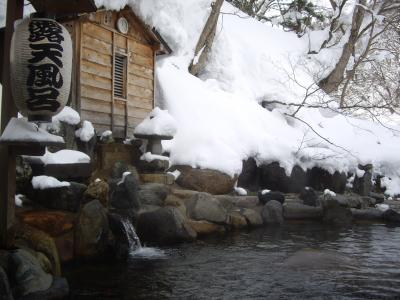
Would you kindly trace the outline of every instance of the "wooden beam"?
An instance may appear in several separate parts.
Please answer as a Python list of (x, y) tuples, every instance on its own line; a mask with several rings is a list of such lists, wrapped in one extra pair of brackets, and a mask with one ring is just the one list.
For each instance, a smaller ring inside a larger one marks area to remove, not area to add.
[[(0, 248), (7, 248), (12, 246), (12, 238), (10, 238), (11, 229), (14, 223), (15, 197), (15, 156), (11, 147), (5, 146), (0, 146), (0, 233)], [(8, 0), (7, 5), (6, 26), (4, 38), (3, 69), (3, 82), (1, 116), (1, 134), (11, 118), (17, 116), (17, 110), (14, 104), (11, 92), (10, 79), (10, 48), (11, 40), (14, 29), (14, 21), (23, 17), (24, 0)]]
[(56, 15), (64, 15), (71, 14), (86, 13), (93, 12), (97, 10), (97, 8), (93, 0), (30, 0), (30, 2), (37, 12), (44, 12)]

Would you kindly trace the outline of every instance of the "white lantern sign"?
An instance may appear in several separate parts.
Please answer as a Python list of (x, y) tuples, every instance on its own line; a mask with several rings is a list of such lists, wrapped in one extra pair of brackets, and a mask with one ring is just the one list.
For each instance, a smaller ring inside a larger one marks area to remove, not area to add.
[(29, 121), (44, 122), (50, 122), (53, 115), (57, 114), (67, 103), (70, 91), (72, 60), (72, 44), (70, 35), (66, 29), (60, 24), (54, 20), (43, 18), (27, 18), (17, 25), (11, 43), (11, 54), (10, 58), (12, 91), (14, 100), (17, 107), (21, 114), (27, 117)]

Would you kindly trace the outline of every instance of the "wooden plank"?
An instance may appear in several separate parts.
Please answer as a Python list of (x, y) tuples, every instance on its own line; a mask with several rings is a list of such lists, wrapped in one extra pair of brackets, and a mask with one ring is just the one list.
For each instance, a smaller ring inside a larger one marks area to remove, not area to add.
[(113, 68), (104, 66), (91, 62), (82, 59), (81, 64), (81, 71), (83, 71), (92, 74), (102, 77), (110, 79), (112, 78), (112, 69)]
[(134, 84), (134, 85), (149, 89), (153, 89), (153, 80), (151, 79), (145, 78), (141, 76), (138, 76), (134, 74), (129, 74), (129, 83)]
[(132, 107), (134, 107), (146, 109), (152, 110), (154, 108), (153, 105), (153, 100), (151, 99), (142, 98), (133, 96), (129, 96), (128, 101), (130, 109)]
[(133, 63), (139, 65), (139, 66), (143, 66), (152, 69), (153, 67), (153, 57), (147, 57), (139, 55), (133, 52), (132, 51), (129, 60), (129, 61), (132, 65)]
[(114, 101), (114, 111), (115, 115), (125, 116), (126, 114), (126, 102), (124, 101)]
[(134, 118), (140, 119), (143, 120), (147, 117), (151, 110), (142, 109), (133, 107), (129, 109), (129, 113), (128, 120), (133, 117)]
[(132, 39), (130, 39), (128, 40), (130, 51), (139, 54), (146, 57), (152, 57), (153, 55), (153, 49), (149, 46), (139, 42)]
[(102, 101), (86, 98), (81, 98), (81, 108), (86, 110), (88, 111), (99, 112), (104, 113), (111, 114), (111, 102), (108, 102)]
[(94, 99), (111, 102), (112, 100), (111, 92), (112, 91), (103, 89), (92, 87), (93, 86), (88, 86), (84, 84), (81, 84), (81, 97)]
[(81, 111), (81, 117), (83, 120), (87, 120), (93, 123), (93, 124), (106, 125), (110, 126), (111, 122), (111, 116), (110, 114), (98, 112), (90, 111), (83, 109)]
[(84, 35), (88, 35), (93, 38), (100, 40), (107, 43), (112, 44), (113, 35), (111, 31), (104, 28), (93, 23), (89, 22), (85, 22), (83, 25), (83, 31)]
[(119, 34), (115, 34), (115, 38), (114, 45), (115, 46), (126, 51), (126, 50), (128, 47), (127, 42), (127, 38), (124, 36)]
[(139, 76), (153, 80), (154, 76), (154, 73), (152, 68), (147, 67), (138, 65), (134, 63), (130, 63), (129, 66), (129, 73), (135, 75)]
[(82, 58), (86, 60), (87, 61), (102, 65), (104, 66), (111, 67), (112, 63), (112, 56), (107, 54), (103, 54), (92, 49), (89, 49), (84, 46), (83, 49), (82, 54)]
[(82, 72), (81, 75), (81, 83), (90, 86), (97, 88), (108, 90), (111, 92), (112, 86), (112, 82), (110, 79), (98, 76), (94, 74), (91, 74), (86, 72)]
[(110, 44), (93, 37), (87, 35), (83, 35), (82, 39), (82, 43), (85, 47), (96, 51), (101, 53), (106, 54), (112, 55), (112, 45)]
[(147, 89), (133, 84), (129, 84), (128, 89), (128, 95), (130, 95), (145, 98), (152, 99), (153, 95), (153, 93), (152, 89)]

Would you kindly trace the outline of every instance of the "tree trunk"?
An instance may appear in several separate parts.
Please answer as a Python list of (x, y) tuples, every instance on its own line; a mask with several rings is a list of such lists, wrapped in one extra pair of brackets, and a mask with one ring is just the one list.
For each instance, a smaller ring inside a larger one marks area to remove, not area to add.
[(338, 62), (335, 67), (328, 76), (320, 81), (319, 84), (320, 88), (327, 93), (331, 93), (337, 90), (344, 78), (344, 74), (346, 70), (347, 65), (351, 56), (354, 54), (355, 46), (359, 36), (359, 32), (364, 18), (365, 10), (362, 6), (366, 6), (366, 0), (361, 0), (357, 2), (361, 5), (357, 5), (354, 11), (351, 29), (349, 38), (346, 44), (344, 45), (343, 50)]
[(215, 36), (220, 11), (224, 0), (216, 0), (212, 5), (212, 10), (210, 15), (206, 23), (200, 36), (197, 44), (195, 50), (195, 54), (189, 67), (189, 72), (194, 75), (197, 76), (205, 67), (208, 55), (211, 50), (213, 41)]

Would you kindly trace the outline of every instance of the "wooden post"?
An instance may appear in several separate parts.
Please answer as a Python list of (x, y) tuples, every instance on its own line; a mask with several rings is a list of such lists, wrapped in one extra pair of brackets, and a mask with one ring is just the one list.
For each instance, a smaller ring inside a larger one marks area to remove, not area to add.
[[(12, 238), (9, 237), (9, 232), (14, 222), (15, 198), (15, 156), (11, 148), (7, 146), (0, 146), (0, 248), (6, 248), (11, 247)], [(11, 118), (17, 116), (17, 111), (12, 98), (10, 82), (10, 48), (11, 40), (14, 29), (14, 21), (23, 17), (24, 0), (7, 0), (7, 6), (6, 25), (4, 39), (3, 43), (4, 47), (3, 66), (3, 79), (1, 121), (1, 134)]]

